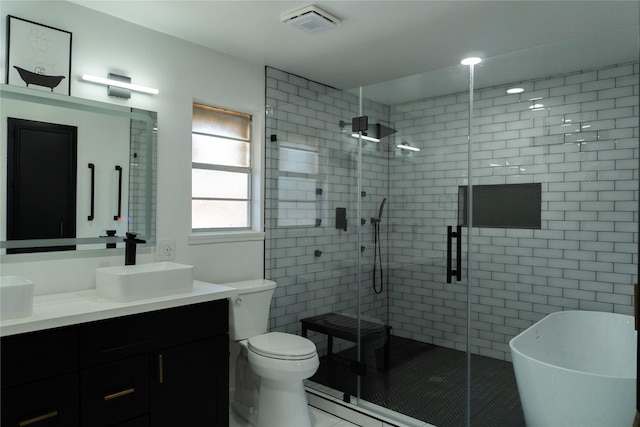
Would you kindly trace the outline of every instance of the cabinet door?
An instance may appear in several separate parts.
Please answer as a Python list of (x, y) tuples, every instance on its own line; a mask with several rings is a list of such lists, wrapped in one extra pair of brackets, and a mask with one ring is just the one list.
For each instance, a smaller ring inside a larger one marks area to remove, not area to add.
[(13, 426), (52, 427), (79, 427), (79, 421), (78, 412), (79, 408), (78, 399), (78, 375), (74, 373), (35, 382), (2, 390), (1, 425), (9, 427)]
[(151, 425), (155, 427), (195, 426), (228, 427), (228, 374), (229, 344), (227, 335), (220, 336), (166, 349), (155, 354), (155, 371), (153, 380), (152, 391)]
[(145, 355), (95, 366), (81, 371), (81, 418), (83, 426), (100, 427), (106, 427), (149, 413), (149, 358)]

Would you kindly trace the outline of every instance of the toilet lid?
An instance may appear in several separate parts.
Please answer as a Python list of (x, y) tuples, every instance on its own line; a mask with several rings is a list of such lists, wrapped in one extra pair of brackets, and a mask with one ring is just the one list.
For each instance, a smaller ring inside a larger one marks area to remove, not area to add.
[(271, 332), (248, 339), (248, 347), (250, 351), (266, 357), (278, 359), (295, 360), (307, 359), (313, 357), (316, 353), (316, 348), (314, 343), (306, 338), (296, 335), (278, 332)]

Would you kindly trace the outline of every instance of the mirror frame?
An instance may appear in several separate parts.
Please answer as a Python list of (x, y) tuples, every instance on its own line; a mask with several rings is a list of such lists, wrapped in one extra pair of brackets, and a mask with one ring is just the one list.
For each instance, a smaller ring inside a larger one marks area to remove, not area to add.
[[(0, 100), (9, 99), (46, 105), (71, 110), (75, 110), (124, 118), (140, 123), (138, 130), (137, 153), (144, 150), (143, 154), (147, 160), (143, 168), (138, 170), (135, 179), (145, 182), (140, 191), (133, 181), (133, 170), (129, 174), (129, 200), (127, 216), (127, 230), (139, 233), (139, 238), (146, 241), (146, 245), (151, 246), (155, 244), (156, 234), (156, 224), (157, 116), (156, 112), (74, 97), (39, 91), (4, 84), (0, 84)], [(94, 237), (84, 237), (53, 239), (6, 240), (0, 241), (0, 247), (4, 256), (7, 248), (44, 247), (65, 246), (76, 245), (76, 250), (93, 249), (98, 249), (97, 244), (104, 248), (123, 247), (123, 236), (98, 236)], [(142, 207), (145, 213), (143, 221), (137, 221), (131, 213), (133, 204)], [(130, 130), (129, 151), (129, 163), (133, 158), (132, 133)], [(3, 172), (5, 183), (7, 183), (6, 168)], [(136, 221), (142, 225), (136, 226)]]

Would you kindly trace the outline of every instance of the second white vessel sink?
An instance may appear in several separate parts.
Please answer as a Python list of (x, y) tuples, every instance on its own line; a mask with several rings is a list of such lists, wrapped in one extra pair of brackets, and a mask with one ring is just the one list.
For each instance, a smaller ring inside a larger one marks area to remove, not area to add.
[(32, 315), (34, 291), (34, 285), (32, 281), (18, 276), (2, 276), (0, 279), (0, 320), (6, 320), (13, 319)]
[(148, 264), (108, 267), (96, 269), (96, 287), (99, 294), (106, 298), (121, 302), (125, 302), (192, 292), (193, 288), (193, 266), (169, 262), (161, 262)]

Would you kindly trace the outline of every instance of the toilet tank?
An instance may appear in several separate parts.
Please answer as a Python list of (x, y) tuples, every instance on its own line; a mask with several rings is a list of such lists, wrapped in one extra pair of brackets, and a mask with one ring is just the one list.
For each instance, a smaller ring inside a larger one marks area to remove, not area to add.
[(270, 303), (276, 286), (274, 281), (260, 279), (247, 281), (229, 283), (224, 285), (239, 290), (239, 295), (229, 299), (229, 332), (232, 340), (237, 341), (249, 338), (266, 333), (268, 329)]

